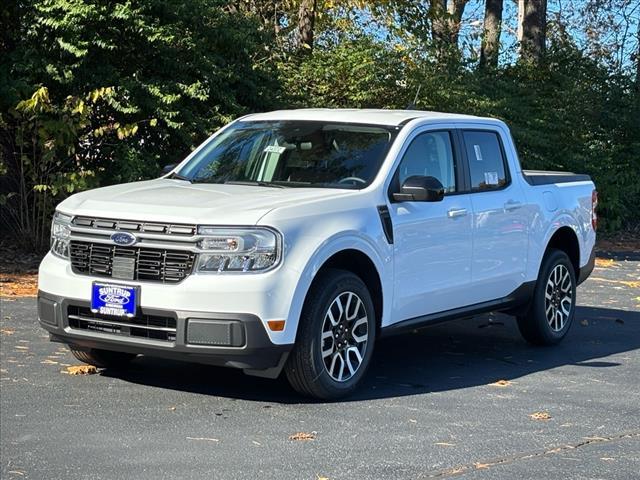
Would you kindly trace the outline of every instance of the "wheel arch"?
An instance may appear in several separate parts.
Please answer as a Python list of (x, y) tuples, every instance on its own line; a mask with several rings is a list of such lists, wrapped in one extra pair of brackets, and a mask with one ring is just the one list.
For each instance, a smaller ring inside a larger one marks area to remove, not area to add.
[(544, 259), (550, 250), (555, 249), (565, 252), (569, 258), (572, 264), (576, 278), (579, 278), (580, 266), (580, 244), (576, 233), (570, 226), (563, 226), (556, 230), (551, 236), (547, 242), (544, 253), (541, 260), (539, 270), (542, 265), (542, 259)]
[(379, 332), (382, 319), (384, 302), (383, 297), (383, 290), (380, 275), (374, 263), (369, 256), (360, 250), (356, 249), (346, 249), (335, 253), (324, 262), (316, 274), (310, 286), (311, 289), (321, 273), (328, 269), (339, 269), (351, 272), (360, 278), (366, 286), (372, 298), (373, 303), (376, 316), (376, 326)]
[(387, 319), (391, 301), (391, 287), (390, 283), (392, 263), (390, 257), (385, 257), (369, 242), (361, 238), (350, 236), (341, 238), (321, 246), (309, 260), (299, 278), (287, 321), (296, 325), (296, 333), (292, 336), (297, 339), (298, 322), (305, 302), (310, 291), (321, 272), (329, 268), (342, 269), (354, 273), (365, 283), (371, 295), (376, 315), (376, 324), (378, 332), (386, 317)]

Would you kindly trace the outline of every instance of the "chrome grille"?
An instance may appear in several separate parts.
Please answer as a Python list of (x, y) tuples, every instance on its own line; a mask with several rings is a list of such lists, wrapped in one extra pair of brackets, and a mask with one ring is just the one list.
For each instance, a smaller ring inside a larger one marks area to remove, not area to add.
[(196, 225), (182, 224), (174, 224), (158, 222), (150, 222), (110, 219), (90, 217), (79, 216), (74, 218), (72, 222), (75, 226), (100, 230), (116, 230), (145, 232), (147, 233), (172, 235), (191, 236), (196, 233)]
[(174, 317), (155, 315), (138, 314), (132, 318), (102, 315), (92, 312), (89, 307), (70, 305), (67, 310), (69, 326), (74, 329), (95, 331), (117, 335), (172, 342), (176, 340), (177, 323)]
[(71, 240), (70, 245), (70, 256), (73, 272), (81, 274), (100, 276), (129, 280), (155, 281), (165, 283), (178, 283), (189, 275), (192, 271), (195, 257), (195, 253), (183, 250), (163, 249), (140, 247), (135, 246), (126, 247), (101, 243)]

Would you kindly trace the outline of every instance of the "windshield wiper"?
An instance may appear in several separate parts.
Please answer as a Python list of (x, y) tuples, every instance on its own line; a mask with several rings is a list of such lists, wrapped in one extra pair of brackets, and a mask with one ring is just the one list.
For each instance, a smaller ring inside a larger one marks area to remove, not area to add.
[(279, 184), (270, 182), (260, 181), (226, 181), (223, 183), (228, 184), (238, 185), (259, 186), (277, 188), (287, 188), (286, 186)]
[(175, 172), (173, 172), (166, 178), (172, 179), (176, 179), (190, 182), (191, 183), (195, 183), (192, 181), (194, 180), (188, 177), (184, 176), (183, 176)]

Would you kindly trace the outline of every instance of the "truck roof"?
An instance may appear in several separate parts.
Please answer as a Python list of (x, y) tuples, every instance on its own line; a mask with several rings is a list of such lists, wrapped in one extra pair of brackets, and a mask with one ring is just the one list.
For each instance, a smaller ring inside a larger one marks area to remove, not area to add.
[(412, 110), (368, 109), (294, 109), (290, 110), (282, 110), (253, 114), (246, 116), (242, 120), (262, 121), (293, 120), (323, 121), (344, 122), (391, 126), (397, 126), (417, 118), (422, 118), (435, 121), (496, 122), (496, 120), (486, 117), (428, 111)]

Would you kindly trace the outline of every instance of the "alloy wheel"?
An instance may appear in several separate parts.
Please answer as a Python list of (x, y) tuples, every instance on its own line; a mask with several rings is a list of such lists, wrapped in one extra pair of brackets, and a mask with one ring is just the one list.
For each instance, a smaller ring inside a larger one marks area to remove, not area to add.
[(369, 339), (369, 329), (367, 313), (364, 304), (358, 295), (349, 291), (341, 293), (334, 299), (326, 313), (323, 323), (321, 341), (322, 357), (325, 369), (332, 379), (339, 382), (345, 382), (354, 376), (362, 364)]
[(558, 332), (563, 329), (570, 316), (573, 305), (573, 293), (571, 276), (566, 266), (562, 264), (558, 264), (552, 270), (546, 285), (545, 292), (545, 314), (550, 327), (554, 332)]

